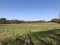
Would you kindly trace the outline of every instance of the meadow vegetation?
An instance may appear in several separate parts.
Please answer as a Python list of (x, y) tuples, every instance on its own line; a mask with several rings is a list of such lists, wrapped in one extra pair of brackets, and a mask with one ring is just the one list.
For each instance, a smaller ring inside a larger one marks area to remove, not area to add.
[(50, 23), (28, 23), (14, 24), (0, 24), (0, 45), (60, 45), (60, 24), (54, 23), (48, 22)]
[[(59, 41), (60, 43), (60, 25), (59, 22), (60, 24), (60, 19), (52, 19), (52, 20), (48, 22), (44, 21), (27, 21), (13, 20), (8, 20), (5, 18), (1, 18), (0, 21), (0, 45), (60, 45)], [(54, 22), (55, 22), (55, 23), (54, 24)]]

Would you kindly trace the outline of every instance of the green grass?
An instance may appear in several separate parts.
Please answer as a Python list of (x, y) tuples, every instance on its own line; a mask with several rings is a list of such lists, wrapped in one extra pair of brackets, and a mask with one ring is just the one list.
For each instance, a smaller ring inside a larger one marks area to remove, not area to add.
[[(43, 31), (35, 32), (31, 32), (27, 34), (21, 36), (17, 35), (10, 37), (11, 38), (7, 37), (3, 38), (1, 42), (4, 44), (7, 43), (5, 44), (8, 45), (24, 45), (22, 44), (29, 45), (33, 45), (31, 44), (30, 44), (29, 40), (30, 42), (30, 38), (31, 36), (31, 40), (34, 44), (39, 45), (60, 45), (60, 35), (59, 31), (60, 33), (60, 29), (54, 29), (52, 30)], [(7, 36), (6, 34), (5, 36)], [(4, 42), (5, 42), (6, 43), (4, 43)]]
[[(38, 45), (52, 45), (57, 44), (55, 45), (60, 45), (60, 24), (52, 23), (24, 23), (20, 24), (0, 24), (0, 41), (3, 40), (4, 40), (4, 42), (9, 42), (6, 44), (11, 45), (19, 44), (19, 45), (23, 44), (23, 41), (21, 44), (17, 41), (16, 40), (17, 36), (19, 40), (21, 38), (24, 40), (25, 38), (26, 43), (24, 44), (28, 43), (27, 45), (29, 45), (29, 43), (30, 40), (28, 35), (31, 35), (32, 39), (33, 42)], [(13, 35), (13, 34), (14, 31), (14, 34), (17, 34), (15, 35)], [(31, 33), (28, 32), (31, 31)], [(18, 36), (18, 34), (19, 34), (19, 35)], [(23, 34), (25, 35), (22, 35)], [(20, 36), (20, 37), (19, 38), (19, 36)], [(23, 37), (21, 37), (21, 36), (22, 36)], [(13, 39), (13, 40), (12, 41), (12, 39)], [(6, 40), (7, 40), (8, 41), (6, 41)], [(12, 44), (12, 42), (13, 42), (13, 43)]]
[(0, 30), (2, 31), (6, 30), (4, 31), (13, 31), (13, 32), (21, 34), (28, 33), (29, 31), (34, 32), (40, 31), (44, 31), (57, 28), (57, 29), (60, 28), (60, 24), (52, 23), (22, 23), (20, 24), (0, 24)]
[[(53, 30), (48, 30), (48, 31), (34, 32), (34, 33), (32, 33), (32, 37), (35, 37), (33, 38), (35, 41), (38, 41), (39, 44), (40, 42), (43, 43), (47, 45), (49, 43), (49, 44), (55, 44), (58, 45), (55, 43), (60, 42), (60, 33), (59, 33), (60, 32), (60, 29), (53, 29)], [(59, 44), (60, 45), (60, 43)], [(34, 38), (35, 38), (35, 39)], [(46, 43), (47, 43), (47, 44)]]

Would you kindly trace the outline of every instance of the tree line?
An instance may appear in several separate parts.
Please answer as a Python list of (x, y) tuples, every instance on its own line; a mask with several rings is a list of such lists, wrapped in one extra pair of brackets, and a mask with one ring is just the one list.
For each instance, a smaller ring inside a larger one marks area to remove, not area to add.
[(46, 22), (44, 20), (36, 21), (29, 21), (17, 20), (8, 20), (5, 18), (0, 18), (0, 24), (14, 24), (25, 23), (35, 23), (42, 22)]
[(59, 23), (60, 25), (60, 18), (55, 18), (50, 21), (51, 22)]
[(0, 18), (0, 24), (14, 24), (25, 23), (34, 23), (45, 22), (43, 23), (47, 22), (51, 22), (60, 23), (60, 19), (56, 18), (52, 19), (49, 21), (42, 20), (36, 21), (29, 21), (17, 20), (8, 20), (5, 18)]

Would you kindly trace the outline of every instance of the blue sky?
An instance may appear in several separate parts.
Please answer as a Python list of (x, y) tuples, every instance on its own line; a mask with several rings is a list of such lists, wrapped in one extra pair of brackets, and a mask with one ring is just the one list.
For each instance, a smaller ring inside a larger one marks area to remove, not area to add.
[(24, 20), (28, 21), (31, 20), (29, 21), (36, 20), (52, 20), (50, 19), (58, 17), (60, 10), (60, 0), (0, 0), (0, 18), (14, 19)]

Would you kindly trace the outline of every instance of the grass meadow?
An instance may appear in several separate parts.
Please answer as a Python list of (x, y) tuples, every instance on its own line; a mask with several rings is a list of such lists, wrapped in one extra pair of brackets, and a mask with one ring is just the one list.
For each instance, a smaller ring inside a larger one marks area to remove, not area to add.
[(60, 45), (59, 41), (60, 43), (60, 24), (54, 23), (50, 23), (52, 22), (48, 23), (28, 23), (14, 24), (0, 24), (0, 45)]
[(52, 23), (23, 23), (19, 24), (0, 24), (0, 30), (5, 31), (10, 31), (21, 34), (28, 33), (29, 31), (34, 32), (40, 31), (44, 31), (52, 29), (59, 29), (60, 28), (60, 24)]

